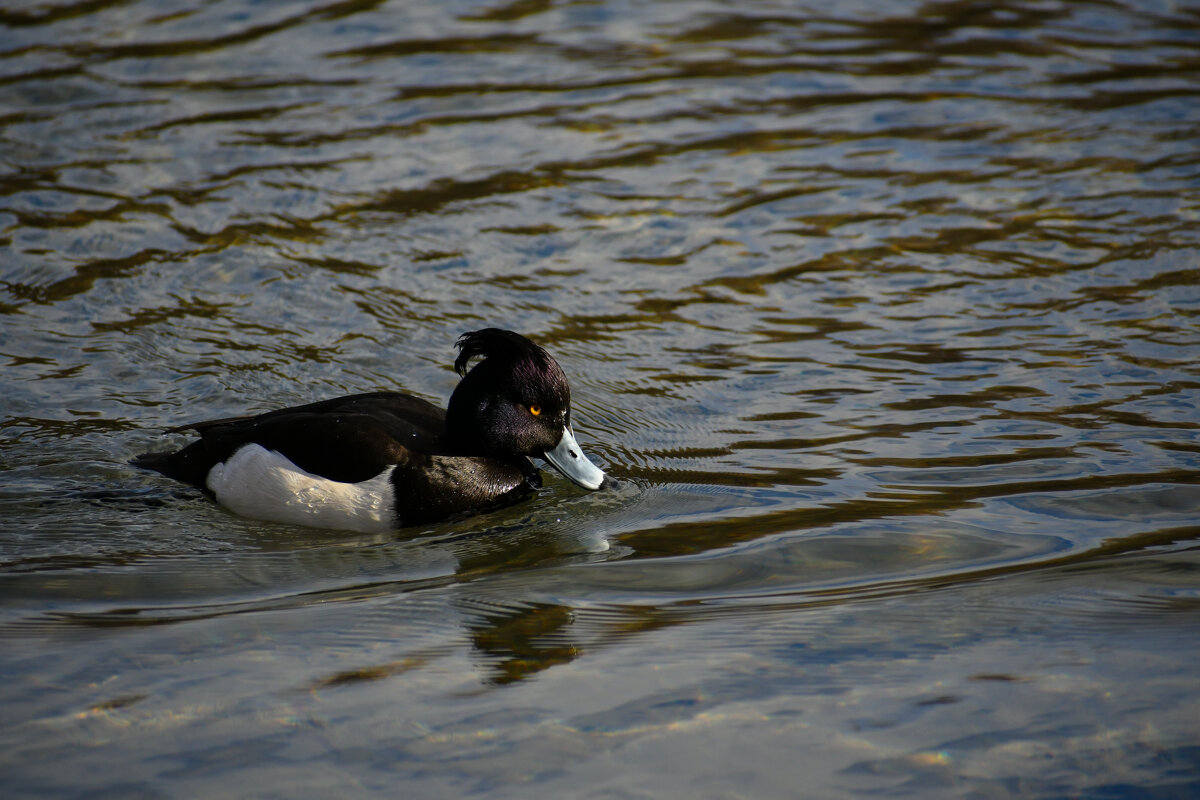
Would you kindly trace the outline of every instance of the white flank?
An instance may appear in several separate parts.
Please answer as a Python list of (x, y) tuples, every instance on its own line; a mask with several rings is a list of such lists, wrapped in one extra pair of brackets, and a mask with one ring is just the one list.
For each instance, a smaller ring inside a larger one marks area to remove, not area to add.
[(217, 464), (210, 470), (206, 483), (220, 504), (235, 513), (251, 518), (316, 527), (371, 532), (384, 532), (396, 528), (394, 493), (389, 477), (394, 467), (389, 467), (375, 477), (359, 483), (333, 481), (304, 471), (280, 454), (255, 444), (240, 447), (227, 461)]

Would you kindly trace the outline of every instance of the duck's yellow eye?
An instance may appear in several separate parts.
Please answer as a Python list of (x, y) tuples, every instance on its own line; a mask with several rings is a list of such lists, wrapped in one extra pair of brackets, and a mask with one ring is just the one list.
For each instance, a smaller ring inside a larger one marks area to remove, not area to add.
[(536, 416), (540, 415), (541, 411), (541, 407), (537, 404), (533, 404), (528, 407), (529, 412), (533, 415)]

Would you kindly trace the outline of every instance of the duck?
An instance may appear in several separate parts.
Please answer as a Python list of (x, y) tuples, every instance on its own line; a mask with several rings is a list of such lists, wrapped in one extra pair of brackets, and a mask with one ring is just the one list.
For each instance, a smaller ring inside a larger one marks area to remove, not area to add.
[(541, 474), (530, 459), (542, 459), (579, 487), (594, 491), (612, 483), (582, 451), (572, 430), (570, 389), (564, 371), (547, 351), (521, 334), (497, 327), (463, 333), (456, 341), (455, 371), (461, 376), (444, 409), (418, 397), (397, 391), (379, 391), (350, 395), (257, 414), (190, 423), (168, 429), (166, 433), (192, 433), (200, 437), (178, 450), (143, 453), (131, 460), (134, 465), (199, 488), (220, 505), (240, 516), (273, 522), (365, 532), (381, 532), (475, 514), (520, 501), (541, 487)]

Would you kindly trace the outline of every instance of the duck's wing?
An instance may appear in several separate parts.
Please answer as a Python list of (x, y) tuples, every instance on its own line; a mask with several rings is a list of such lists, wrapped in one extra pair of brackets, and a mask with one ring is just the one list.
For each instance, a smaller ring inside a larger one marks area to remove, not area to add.
[(445, 421), (445, 410), (423, 399), (405, 393), (380, 391), (346, 396), (262, 413), (194, 422), (166, 429), (166, 433), (183, 433), (192, 431), (203, 434), (207, 431), (228, 426), (267, 422), (276, 418), (308, 413), (315, 414), (360, 413), (378, 417), (382, 424), (389, 425), (399, 423), (434, 439), (441, 435)]
[(139, 465), (204, 488), (209, 470), (246, 444), (256, 444), (279, 453), (305, 471), (333, 480), (353, 483), (373, 478), (390, 465), (421, 463), (435, 450), (444, 425), (444, 411), (423, 400), (399, 393), (381, 392), (339, 398), (250, 416), (209, 420), (178, 427), (175, 432), (196, 431), (201, 438), (174, 454), (148, 454), (136, 460)]

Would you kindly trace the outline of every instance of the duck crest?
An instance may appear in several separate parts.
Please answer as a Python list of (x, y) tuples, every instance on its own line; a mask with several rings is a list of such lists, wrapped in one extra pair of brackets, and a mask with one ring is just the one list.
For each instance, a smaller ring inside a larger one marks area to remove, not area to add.
[(461, 377), (467, 374), (470, 360), (479, 356), (486, 362), (491, 361), (500, 362), (509, 367), (529, 363), (540, 371), (553, 372), (557, 365), (545, 350), (525, 337), (512, 331), (495, 328), (488, 328), (462, 334), (456, 342), (460, 352), (454, 364), (455, 369)]

